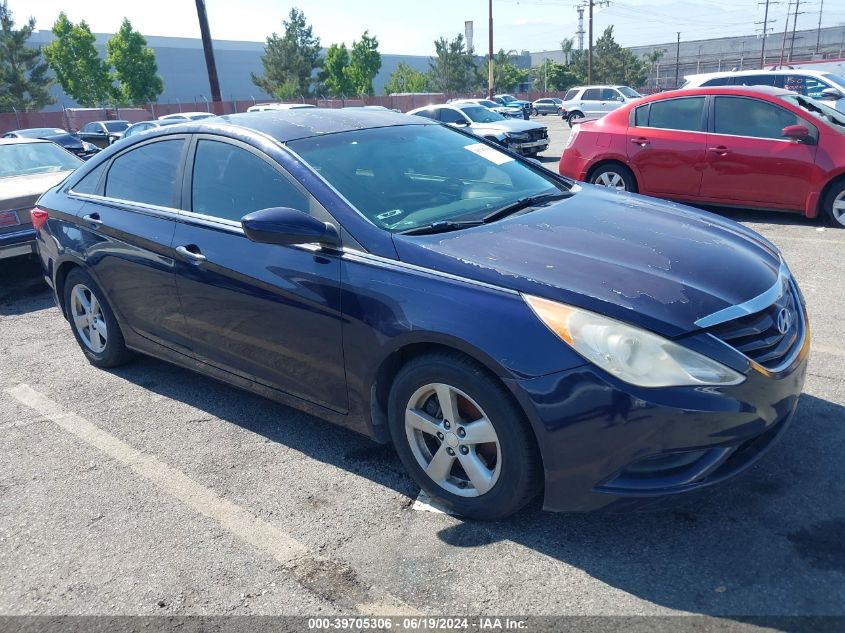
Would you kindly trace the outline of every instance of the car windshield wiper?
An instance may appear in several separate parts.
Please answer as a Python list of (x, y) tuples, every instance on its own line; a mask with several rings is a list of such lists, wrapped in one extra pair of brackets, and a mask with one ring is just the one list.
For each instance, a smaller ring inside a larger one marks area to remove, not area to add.
[(538, 195), (525, 197), (513, 202), (493, 211), (482, 218), (482, 223), (489, 223), (517, 212), (523, 209), (543, 203), (570, 197), (572, 193), (567, 191), (558, 192)]
[(469, 220), (465, 221), (440, 221), (404, 230), (397, 233), (401, 235), (419, 235), (440, 233), (458, 230), (469, 227), (476, 226), (483, 224), (483, 220)]

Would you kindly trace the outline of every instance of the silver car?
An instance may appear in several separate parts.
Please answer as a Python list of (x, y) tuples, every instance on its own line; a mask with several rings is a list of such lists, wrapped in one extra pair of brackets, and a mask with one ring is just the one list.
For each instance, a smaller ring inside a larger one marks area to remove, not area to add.
[(439, 121), (448, 125), (467, 129), (477, 136), (496, 142), (512, 150), (531, 156), (547, 149), (549, 144), (548, 131), (545, 126), (530, 121), (506, 118), (480, 105), (472, 103), (452, 103), (454, 104), (432, 105), (412, 110), (407, 114), (416, 115)]
[(562, 105), (562, 99), (554, 97), (536, 99), (532, 105), (532, 114), (537, 115), (545, 115), (550, 114), (557, 115), (561, 113)]
[(640, 94), (628, 86), (614, 85), (599, 85), (597, 86), (585, 86), (573, 88), (568, 91), (563, 99), (561, 114), (563, 119), (567, 120), (571, 126), (580, 119), (587, 118), (598, 118), (631, 101), (642, 98)]
[(467, 103), (479, 105), (483, 106), (507, 118), (514, 118), (523, 119), (523, 109), (519, 106), (508, 106), (489, 99), (479, 99), (463, 98), (461, 99), (454, 99), (447, 102), (450, 104)]

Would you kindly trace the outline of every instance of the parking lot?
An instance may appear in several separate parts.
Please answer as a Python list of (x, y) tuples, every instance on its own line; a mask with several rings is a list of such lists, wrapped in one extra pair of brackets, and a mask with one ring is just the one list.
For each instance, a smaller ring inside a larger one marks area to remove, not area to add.
[[(653, 615), (700, 614), (719, 617), (726, 628), (745, 627), (743, 616), (845, 616), (845, 394), (842, 313), (845, 302), (845, 232), (799, 216), (729, 210), (720, 212), (755, 229), (781, 248), (807, 299), (813, 333), (809, 376), (792, 427), (763, 460), (740, 478), (660, 509), (635, 513), (580, 515), (542, 513), (537, 503), (506, 522), (473, 523), (428, 510), (391, 448), (279, 405), (148, 357), (110, 372), (88, 365), (33, 264), (24, 260), (0, 261), (0, 430), (0, 615), (330, 615)], [(558, 117), (539, 117), (550, 129), (552, 144), (540, 159), (554, 170), (569, 129)]]

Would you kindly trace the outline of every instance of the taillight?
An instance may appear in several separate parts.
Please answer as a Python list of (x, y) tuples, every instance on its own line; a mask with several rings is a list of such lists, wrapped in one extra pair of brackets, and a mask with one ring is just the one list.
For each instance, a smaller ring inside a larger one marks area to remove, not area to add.
[(45, 224), (48, 218), (48, 213), (45, 211), (37, 207), (36, 207), (31, 210), (30, 215), (31, 221), (35, 229), (38, 230)]

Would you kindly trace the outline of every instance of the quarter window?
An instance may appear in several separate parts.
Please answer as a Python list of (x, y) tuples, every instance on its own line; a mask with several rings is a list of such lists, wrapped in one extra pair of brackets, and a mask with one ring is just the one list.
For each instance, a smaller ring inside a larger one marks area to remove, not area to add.
[(238, 222), (246, 214), (262, 209), (277, 207), (289, 207), (309, 212), (308, 198), (276, 169), (263, 159), (243, 149), (227, 143), (200, 139), (197, 145), (193, 168), (192, 187), (192, 212)]
[(578, 93), (578, 89), (571, 89), (566, 93), (564, 97), (564, 101), (569, 101), (574, 99)]
[(127, 152), (115, 158), (108, 172), (105, 190), (105, 196), (132, 202), (168, 207), (176, 207), (176, 180), (182, 157), (184, 139), (173, 139), (146, 144)]
[(435, 120), (437, 119), (437, 114), (434, 110), (430, 109), (426, 109), (415, 113), (417, 117), (419, 116)]
[(98, 191), (98, 185), (105, 168), (106, 162), (103, 162), (92, 170), (74, 185), (71, 190), (75, 193), (90, 194), (96, 194)]
[(716, 97), (714, 109), (714, 132), (720, 134), (755, 137), (759, 138), (778, 139), (782, 138), (782, 129), (787, 126), (801, 123), (797, 115), (764, 101), (755, 99), (734, 97)]
[[(691, 97), (652, 102), (649, 108), (637, 108), (635, 125), (665, 129), (691, 131), (700, 131), (702, 115), (705, 101), (705, 97)], [(646, 116), (648, 117), (647, 123), (643, 122)]]

